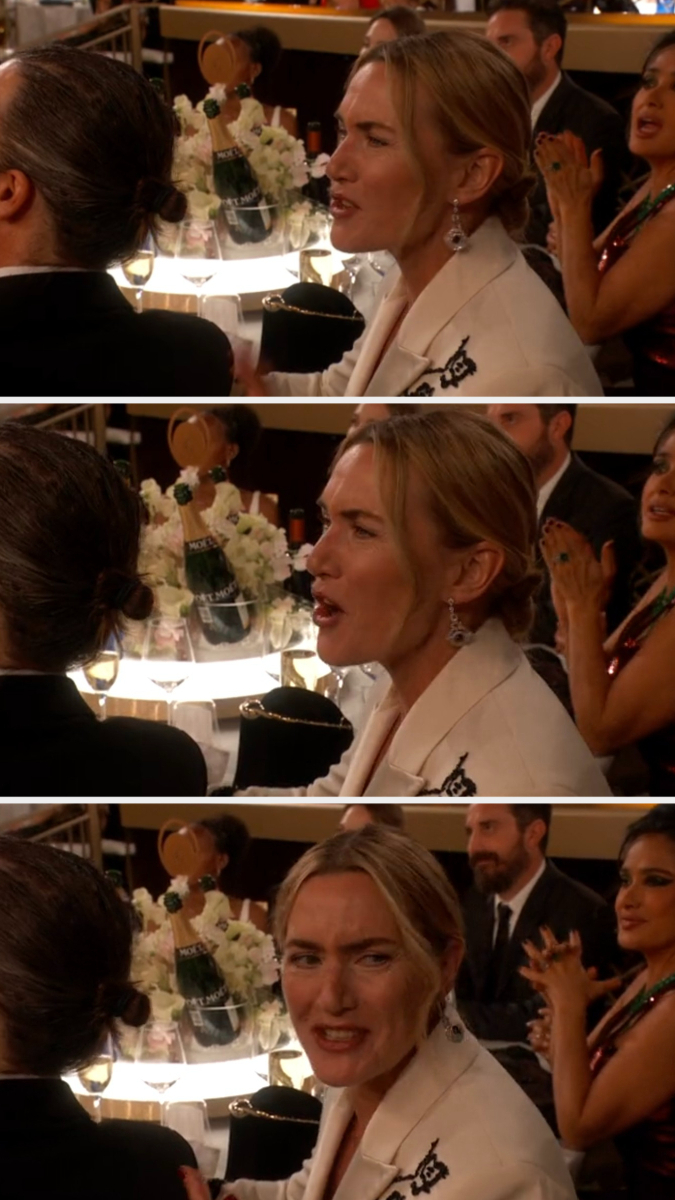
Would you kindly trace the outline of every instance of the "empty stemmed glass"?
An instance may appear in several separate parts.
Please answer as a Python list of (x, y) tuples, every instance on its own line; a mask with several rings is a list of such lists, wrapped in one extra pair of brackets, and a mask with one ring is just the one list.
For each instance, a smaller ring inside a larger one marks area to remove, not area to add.
[(183, 277), (194, 286), (197, 296), (198, 315), (203, 317), (203, 288), (219, 270), (222, 263), (222, 252), (215, 221), (192, 218), (188, 218), (180, 223), (175, 248), (175, 255), (178, 268)]
[(186, 620), (182, 618), (158, 617), (147, 620), (143, 654), (143, 659), (149, 679), (166, 694), (171, 709), (171, 697), (176, 690), (188, 677), (194, 665), (194, 653)]
[(150, 1020), (139, 1030), (135, 1053), (135, 1061), (138, 1066), (141, 1079), (159, 1095), (162, 1124), (164, 1123), (166, 1098), (170, 1090), (185, 1072), (186, 1058), (178, 1024), (173, 1021)]
[(132, 256), (121, 264), (123, 272), (127, 280), (136, 289), (136, 311), (140, 314), (143, 310), (143, 291), (153, 274), (155, 259), (155, 246), (151, 235), (148, 235), (142, 245)]

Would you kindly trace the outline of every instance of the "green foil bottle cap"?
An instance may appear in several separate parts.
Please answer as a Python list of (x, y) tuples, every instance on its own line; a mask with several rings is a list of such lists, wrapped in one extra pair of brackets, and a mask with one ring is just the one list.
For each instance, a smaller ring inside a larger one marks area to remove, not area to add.
[(170, 914), (178, 912), (183, 908), (183, 902), (181, 897), (176, 891), (168, 891), (164, 897), (164, 906)]
[(215, 484), (227, 481), (227, 473), (221, 465), (217, 465), (208, 472), (213, 483)]
[(185, 483), (177, 483), (174, 488), (174, 498), (179, 505), (183, 506), (189, 503), (193, 499), (192, 491), (189, 485)]
[(204, 113), (208, 120), (218, 117), (220, 113), (220, 105), (216, 99), (210, 97), (204, 100)]
[(199, 879), (199, 885), (202, 891), (206, 893), (217, 889), (217, 884), (215, 879), (211, 874), (206, 874)]
[(241, 100), (252, 97), (252, 91), (250, 87), (247, 83), (243, 82), (233, 87), (234, 94)]

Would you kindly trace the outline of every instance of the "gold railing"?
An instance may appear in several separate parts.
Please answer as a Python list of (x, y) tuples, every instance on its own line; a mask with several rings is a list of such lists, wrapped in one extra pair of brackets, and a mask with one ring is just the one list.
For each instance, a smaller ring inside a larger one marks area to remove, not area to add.
[(3, 833), (13, 833), (34, 842), (42, 842), (60, 849), (81, 855), (101, 871), (103, 863), (100, 816), (99, 807), (94, 804), (56, 806), (38, 811), (18, 820), (3, 828)]
[[(126, 4), (92, 17), (79, 25), (47, 35), (19, 47), (13, 44), (16, 40), (17, 33), (13, 7), (4, 0), (0, 0), (0, 44), (5, 47), (0, 53), (2, 59), (11, 58), (17, 51), (57, 42), (62, 44), (103, 53), (130, 63), (137, 71), (142, 72), (143, 58), (143, 41), (147, 24), (146, 14), (149, 9), (160, 8), (159, 4), (140, 5), (135, 3)], [(166, 58), (165, 54), (165, 84), (166, 80)]]
[(106, 428), (106, 405), (93, 403), (74, 406), (58, 406), (62, 410), (34, 423), (35, 427), (65, 434), (87, 442), (103, 455), (107, 453)]

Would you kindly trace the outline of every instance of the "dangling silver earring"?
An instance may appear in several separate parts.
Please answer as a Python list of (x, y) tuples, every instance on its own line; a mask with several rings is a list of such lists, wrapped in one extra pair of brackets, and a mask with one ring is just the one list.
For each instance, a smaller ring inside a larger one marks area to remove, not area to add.
[(460, 252), (466, 249), (468, 245), (468, 238), (461, 222), (459, 205), (459, 201), (455, 198), (452, 207), (452, 220), (450, 228), (444, 235), (443, 240), (451, 251)]
[(453, 646), (462, 647), (470, 643), (474, 638), (474, 633), (467, 627), (466, 627), (457, 614), (454, 601), (451, 596), (446, 602), (448, 607), (450, 620), (450, 627), (447, 635), (447, 639)]
[(441, 1017), (441, 1021), (444, 1033), (448, 1041), (456, 1044), (462, 1042), (464, 1037), (464, 1031), (461, 1025), (455, 1022), (451, 1021), (446, 1011), (444, 1010)]

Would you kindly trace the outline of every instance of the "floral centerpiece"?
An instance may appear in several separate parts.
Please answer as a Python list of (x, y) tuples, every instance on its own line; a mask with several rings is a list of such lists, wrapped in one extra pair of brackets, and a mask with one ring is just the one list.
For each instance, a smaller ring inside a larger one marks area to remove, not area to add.
[[(259, 931), (252, 923), (233, 919), (228, 899), (222, 892), (215, 890), (206, 893), (203, 911), (191, 920), (191, 924), (212, 955), (221, 971), (233, 1000), (238, 1003), (248, 1003), (254, 1011), (262, 1042), (276, 1041), (284, 1028), (284, 1005), (272, 990), (279, 977), (273, 938)], [(134, 940), (131, 975), (136, 986), (148, 995), (152, 1008), (152, 1017), (157, 1020), (180, 1020), (185, 1002), (177, 990), (173, 939), (170, 921), (161, 896), (155, 901), (147, 889), (136, 889), (131, 901), (143, 927)], [(188, 891), (187, 877), (177, 877), (171, 881), (169, 889), (183, 895)]]
[[(209, 530), (223, 547), (244, 596), (252, 600), (265, 596), (268, 588), (287, 579), (291, 573), (292, 563), (284, 530), (274, 526), (263, 516), (244, 512), (239, 490), (231, 484), (222, 483), (217, 486), (215, 501), (201, 515)], [(139, 571), (155, 591), (157, 607), (162, 615), (175, 617), (188, 615), (193, 597), (186, 584), (184, 562), (184, 536), (177, 503), (173, 496), (173, 486), (163, 492), (153, 478), (141, 482), (140, 491), (150, 519), (142, 532)], [(185, 468), (178, 479), (196, 488), (199, 481), (197, 468)]]
[[(288, 196), (302, 188), (311, 176), (318, 177), (324, 174), (329, 155), (320, 155), (308, 165), (304, 144), (282, 127), (273, 127), (266, 124), (263, 106), (251, 96), (242, 100), (240, 116), (227, 127), (247, 157), (268, 202), (287, 206)], [(187, 195), (189, 215), (201, 219), (216, 218), (221, 202), (214, 189), (211, 140), (202, 100), (194, 107), (186, 95), (179, 95), (173, 103), (180, 126), (180, 133), (176, 141), (174, 163), (175, 183)], [(224, 84), (217, 84), (210, 88), (205, 99), (212, 97), (222, 103), (226, 96)]]

